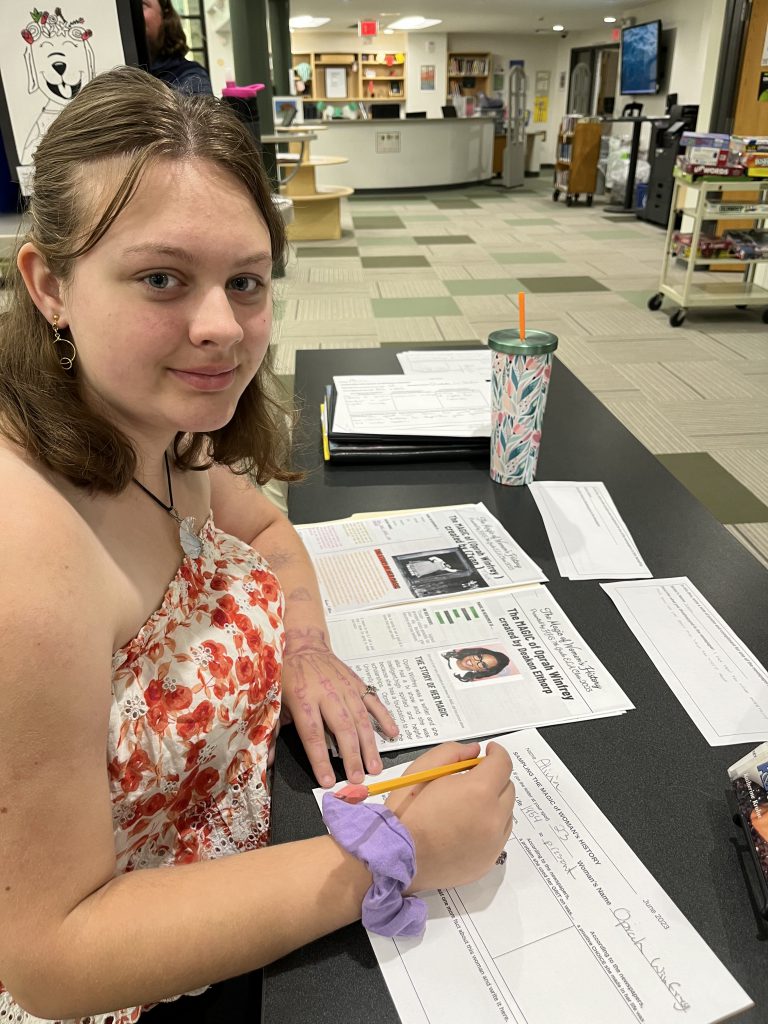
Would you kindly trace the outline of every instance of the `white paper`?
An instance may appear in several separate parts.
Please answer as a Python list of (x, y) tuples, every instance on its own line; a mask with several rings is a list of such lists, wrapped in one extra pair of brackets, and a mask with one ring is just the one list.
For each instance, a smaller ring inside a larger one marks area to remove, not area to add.
[(483, 380), (491, 380), (491, 350), (487, 348), (469, 349), (456, 349), (438, 350), (429, 348), (396, 353), (404, 375), (431, 374), (448, 375), (459, 374), (465, 377), (472, 377)]
[(571, 579), (612, 579), (649, 578), (651, 574), (604, 484), (600, 482), (533, 482), (529, 487), (541, 514), (561, 576)]
[(668, 579), (606, 584), (602, 586), (662, 676), (709, 743), (714, 746), (761, 741), (768, 735), (768, 672), (686, 576)]
[(335, 376), (336, 399), (332, 428), (334, 434), (367, 434), (394, 436), (489, 437), (491, 420), (490, 385), (487, 380), (475, 379), (465, 381), (452, 377), (435, 377), (427, 375), (403, 376), (389, 375)]
[[(549, 746), (534, 729), (499, 738), (512, 757), (517, 802), (513, 834), (507, 844), (508, 861), (471, 885), (427, 894), (428, 920), (422, 939), (390, 939), (368, 933), (402, 1024), (444, 1024), (458, 1021), (476, 1024), (623, 1024), (714, 1024), (754, 1005), (751, 1000), (662, 889)], [(372, 782), (402, 775), (405, 765), (399, 765), (365, 781)], [(314, 790), (320, 806), (323, 791)]]
[(389, 606), (438, 597), (545, 581), (546, 577), (500, 524), (481, 503), (442, 510), (426, 510), (405, 515), (385, 514), (375, 518), (349, 519), (296, 527), (315, 567), (326, 613), (331, 616), (351, 611)]
[(374, 685), (401, 730), (396, 741), (377, 736), (380, 749), (391, 750), (490, 735), (525, 727), (556, 724), (622, 713), (634, 707), (615, 680), (591, 650), (546, 588), (538, 586), (486, 596), (357, 614), (328, 620), (333, 651), (368, 684)]

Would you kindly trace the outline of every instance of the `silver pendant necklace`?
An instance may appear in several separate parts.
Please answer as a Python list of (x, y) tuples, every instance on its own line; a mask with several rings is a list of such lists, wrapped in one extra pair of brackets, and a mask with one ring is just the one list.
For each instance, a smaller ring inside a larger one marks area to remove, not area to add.
[(166, 504), (133, 476), (133, 482), (174, 519), (179, 526), (179, 540), (184, 553), (191, 558), (198, 558), (202, 550), (202, 539), (194, 532), (195, 522), (195, 517), (181, 517), (174, 505), (170, 467), (167, 453), (164, 453), (164, 461), (166, 472), (169, 500), (169, 504)]

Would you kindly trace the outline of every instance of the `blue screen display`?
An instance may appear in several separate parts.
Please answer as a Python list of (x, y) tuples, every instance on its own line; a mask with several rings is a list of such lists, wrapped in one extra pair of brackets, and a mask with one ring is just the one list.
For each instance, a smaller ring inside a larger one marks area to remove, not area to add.
[(661, 26), (660, 20), (625, 28), (622, 32), (621, 61), (621, 93), (625, 95), (656, 94), (659, 88), (658, 77), (659, 49)]

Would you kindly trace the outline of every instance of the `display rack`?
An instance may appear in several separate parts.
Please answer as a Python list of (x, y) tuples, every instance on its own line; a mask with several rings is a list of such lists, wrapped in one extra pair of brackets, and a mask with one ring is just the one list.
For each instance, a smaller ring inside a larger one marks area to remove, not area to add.
[(315, 175), (318, 167), (347, 163), (347, 157), (324, 155), (311, 155), (308, 143), (317, 137), (316, 133), (323, 128), (313, 128), (311, 132), (301, 131), (285, 132), (279, 141), (286, 144), (288, 150), (277, 153), (277, 165), (281, 179), (280, 194), (293, 200), (293, 221), (287, 225), (287, 236), (291, 241), (334, 240), (341, 238), (341, 199), (353, 193), (354, 189), (346, 186), (321, 186), (317, 184)]
[[(675, 181), (658, 292), (648, 300), (648, 309), (659, 310), (666, 296), (679, 306), (669, 317), (670, 326), (677, 327), (684, 322), (688, 310), (697, 308), (765, 306), (761, 319), (768, 324), (768, 288), (754, 283), (755, 269), (758, 264), (768, 264), (768, 256), (748, 259), (699, 256), (703, 223), (740, 219), (748, 220), (755, 226), (763, 227), (768, 219), (768, 178), (701, 177), (695, 180), (675, 168)], [(690, 256), (681, 255), (673, 249), (673, 236), (678, 214), (692, 217)], [(734, 281), (712, 282), (694, 280), (694, 274), (703, 268), (711, 270), (715, 267), (743, 267), (743, 274)], [(718, 202), (723, 193), (759, 193), (760, 199), (745, 201), (741, 206), (733, 201)], [(694, 206), (684, 206), (682, 193), (685, 189), (695, 195)], [(681, 276), (679, 268), (682, 264), (685, 268)], [(678, 280), (671, 280), (677, 272)]]
[(553, 200), (557, 202), (561, 193), (566, 196), (566, 205), (570, 206), (579, 199), (581, 195), (585, 195), (587, 205), (591, 207), (597, 186), (597, 171), (602, 134), (602, 128), (600, 123), (575, 115), (567, 115), (562, 121), (558, 131), (554, 179)]

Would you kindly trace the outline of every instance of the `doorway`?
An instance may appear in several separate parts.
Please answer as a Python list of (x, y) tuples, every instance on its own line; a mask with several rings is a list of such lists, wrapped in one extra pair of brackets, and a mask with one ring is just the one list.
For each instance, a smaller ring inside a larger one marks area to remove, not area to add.
[(568, 101), (567, 112), (591, 116), (601, 115), (610, 116), (614, 110), (619, 61), (619, 44), (608, 44), (603, 46), (576, 48), (571, 51)]

